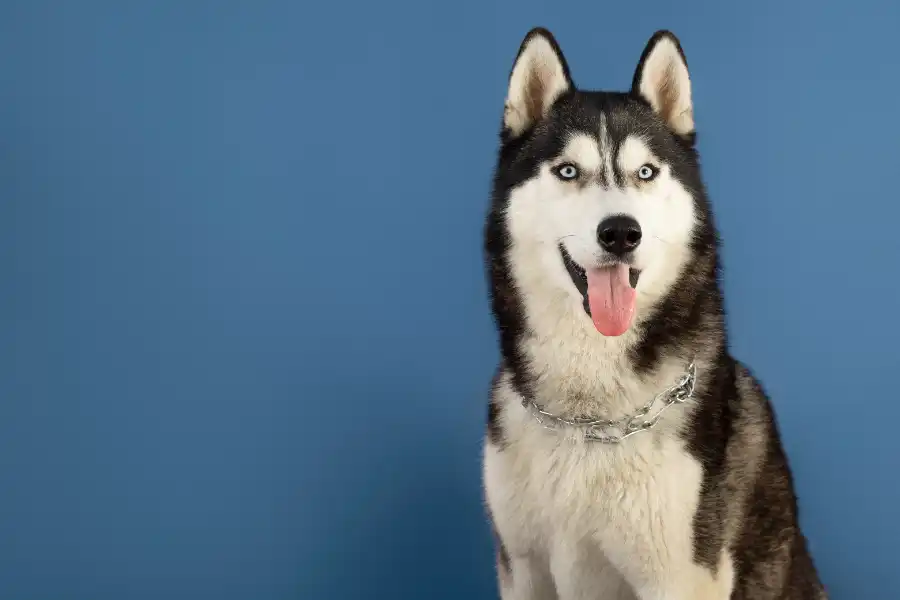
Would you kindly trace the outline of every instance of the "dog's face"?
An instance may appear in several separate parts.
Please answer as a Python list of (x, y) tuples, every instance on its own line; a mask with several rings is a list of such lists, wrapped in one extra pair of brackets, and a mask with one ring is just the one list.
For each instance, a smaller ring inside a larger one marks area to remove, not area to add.
[(640, 59), (630, 93), (590, 92), (576, 90), (562, 54), (549, 32), (537, 29), (527, 35), (513, 67), (504, 115), (504, 131), (497, 185), (506, 203), (503, 212), (518, 283), (524, 294), (535, 292), (535, 286), (554, 286), (565, 290), (582, 305), (597, 331), (609, 337), (624, 334), (642, 308), (651, 306), (673, 285), (691, 254), (691, 246), (702, 210), (698, 202), (699, 174), (693, 143), (694, 131), (689, 74), (679, 43), (671, 33), (656, 33)]

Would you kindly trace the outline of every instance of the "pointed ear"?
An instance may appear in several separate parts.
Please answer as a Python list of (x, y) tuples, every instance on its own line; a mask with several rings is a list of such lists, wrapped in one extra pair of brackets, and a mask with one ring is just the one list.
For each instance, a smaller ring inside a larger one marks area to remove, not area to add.
[(668, 31), (658, 31), (652, 36), (642, 55), (633, 79), (632, 93), (644, 99), (665, 122), (672, 131), (683, 137), (692, 138), (695, 129), (691, 93), (691, 84), (686, 60), (680, 44), (676, 36)]
[(546, 116), (554, 102), (563, 94), (574, 87), (570, 77), (568, 67), (557, 43), (550, 32), (542, 28), (535, 28), (528, 33), (521, 45), (509, 79), (509, 85), (504, 112), (504, 130), (513, 138), (517, 137)]

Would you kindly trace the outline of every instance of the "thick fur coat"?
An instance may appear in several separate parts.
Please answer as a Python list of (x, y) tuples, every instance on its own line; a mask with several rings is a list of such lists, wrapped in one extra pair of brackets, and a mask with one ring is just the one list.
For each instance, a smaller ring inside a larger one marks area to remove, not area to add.
[[(716, 228), (701, 176), (695, 138), (690, 79), (682, 47), (673, 33), (662, 31), (653, 35), (638, 63), (631, 90), (622, 93), (577, 90), (558, 44), (547, 30), (535, 29), (523, 41), (510, 76), (492, 198), (485, 231), (486, 264), (502, 357), (492, 388), (484, 453), (484, 482), (487, 504), (497, 536), (497, 566), (502, 600), (816, 600), (826, 598), (799, 526), (793, 482), (770, 402), (752, 373), (729, 354), (720, 286)], [(613, 444), (591, 439), (582, 425), (542, 426), (537, 410), (565, 419), (625, 419), (684, 376), (690, 364), (696, 368), (695, 390), (688, 400), (670, 405), (650, 427)]]

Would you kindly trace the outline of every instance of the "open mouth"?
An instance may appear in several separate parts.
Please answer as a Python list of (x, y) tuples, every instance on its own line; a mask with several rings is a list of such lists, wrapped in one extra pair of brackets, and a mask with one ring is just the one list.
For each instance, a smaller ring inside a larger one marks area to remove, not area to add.
[(584, 309), (600, 333), (607, 336), (621, 336), (630, 326), (633, 317), (636, 294), (635, 289), (640, 276), (640, 271), (624, 263), (612, 263), (586, 270), (575, 262), (560, 243), (559, 248), (565, 266), (576, 288), (582, 296)]

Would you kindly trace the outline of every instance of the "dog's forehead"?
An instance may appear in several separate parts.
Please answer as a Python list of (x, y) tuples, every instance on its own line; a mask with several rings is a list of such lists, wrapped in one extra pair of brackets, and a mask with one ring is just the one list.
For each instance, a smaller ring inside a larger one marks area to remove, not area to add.
[(590, 167), (613, 156), (618, 156), (623, 153), (634, 155), (640, 153), (647, 155), (653, 154), (652, 133), (638, 128), (614, 128), (610, 127), (608, 118), (602, 114), (598, 122), (592, 123), (590, 127), (569, 127), (564, 130), (560, 154), (578, 162), (583, 166)]
[(649, 107), (626, 94), (605, 92), (577, 92), (557, 105), (533, 142), (530, 153), (539, 162), (552, 162), (567, 158), (576, 162), (583, 168), (601, 171), (600, 178), (605, 181), (622, 180), (621, 171), (639, 168), (644, 161), (659, 161), (675, 166), (684, 161), (683, 150), (674, 142), (672, 134)]
[(630, 137), (645, 139), (652, 143), (654, 138), (663, 133), (657, 121), (649, 110), (623, 95), (603, 92), (581, 92), (560, 106), (555, 118), (557, 122), (557, 131), (567, 138), (580, 135), (593, 137), (604, 152), (613, 150)]

